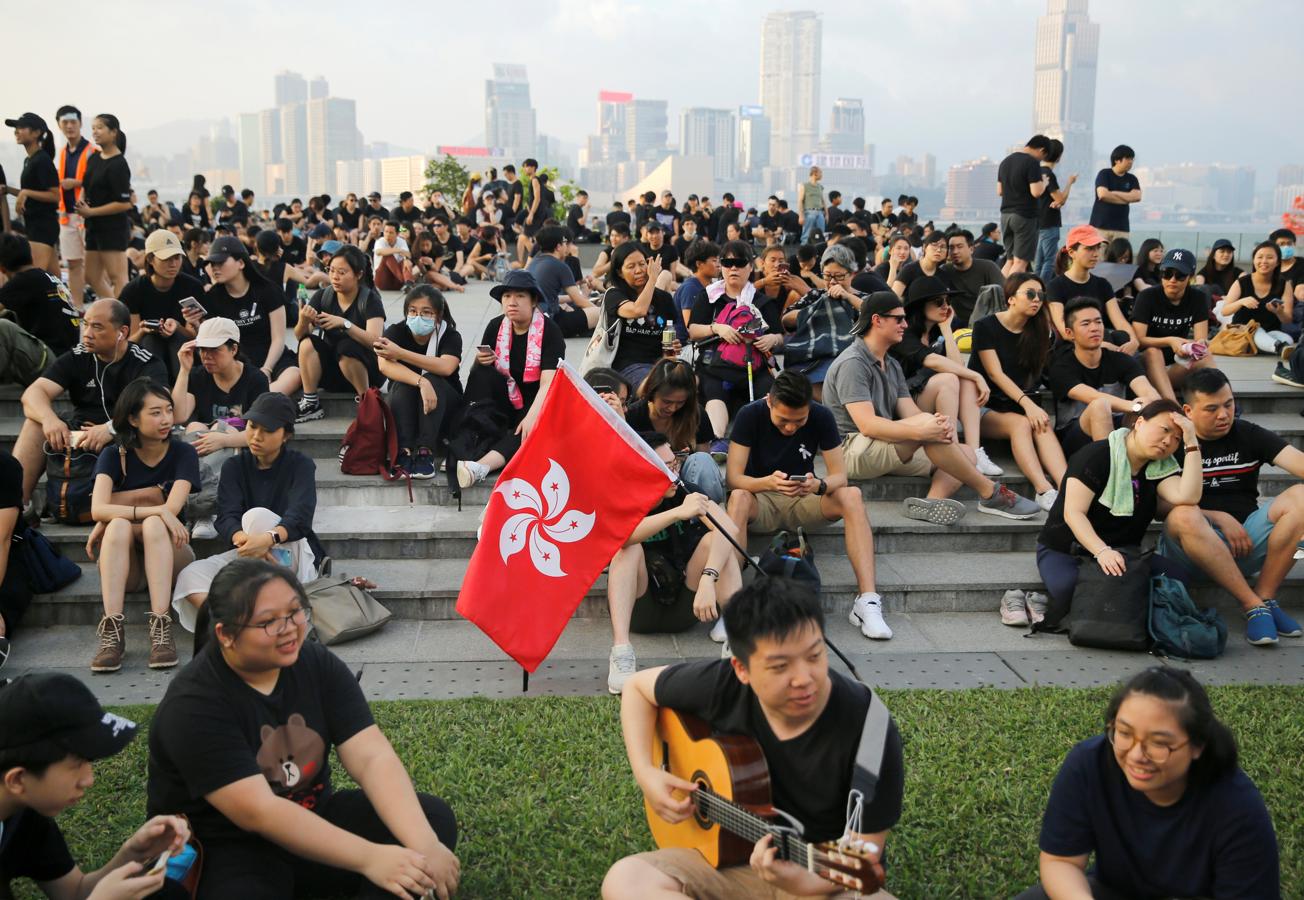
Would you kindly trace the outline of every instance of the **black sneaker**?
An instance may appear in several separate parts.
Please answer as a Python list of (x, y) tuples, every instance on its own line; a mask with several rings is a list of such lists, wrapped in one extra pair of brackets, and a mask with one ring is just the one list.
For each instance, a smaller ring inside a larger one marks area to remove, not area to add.
[(431, 479), (437, 474), (433, 456), (430, 450), (425, 448), (420, 448), (417, 453), (408, 470), (413, 479)]
[(301, 398), (297, 407), (296, 423), (300, 423), (322, 419), (326, 414), (319, 401), (310, 401)]
[(1272, 375), (1271, 380), (1277, 383), (1298, 388), (1304, 388), (1304, 381), (1301, 381), (1292, 371), (1291, 367), (1286, 362), (1278, 362)]

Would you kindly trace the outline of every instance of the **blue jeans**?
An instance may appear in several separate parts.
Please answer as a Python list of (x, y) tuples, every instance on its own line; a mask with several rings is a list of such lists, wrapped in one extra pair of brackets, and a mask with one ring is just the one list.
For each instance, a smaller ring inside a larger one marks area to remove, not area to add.
[(805, 212), (805, 220), (801, 236), (801, 243), (805, 244), (811, 242), (811, 236), (814, 231), (818, 231), (822, 234), (825, 230), (825, 217), (823, 212), (819, 210), (811, 210)]
[(725, 484), (720, 467), (709, 453), (699, 451), (690, 454), (681, 464), (680, 475), (682, 480), (718, 504), (724, 504), (726, 497)]
[(1054, 277), (1054, 269), (1056, 257), (1058, 252), (1061, 229), (1057, 226), (1048, 228), (1041, 228), (1038, 232), (1036, 255), (1031, 271), (1039, 276), (1044, 286), (1049, 284), (1050, 279)]

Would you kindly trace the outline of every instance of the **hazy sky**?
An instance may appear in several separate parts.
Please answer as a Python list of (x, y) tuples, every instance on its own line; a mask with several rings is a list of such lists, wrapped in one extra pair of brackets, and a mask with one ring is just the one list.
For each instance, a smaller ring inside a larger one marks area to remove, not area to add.
[[(596, 127), (595, 94), (601, 87), (668, 101), (675, 135), (679, 108), (690, 105), (729, 107), (757, 101), (760, 18), (771, 9), (815, 9), (823, 14), (822, 124), (837, 96), (862, 97), (880, 173), (897, 154), (935, 153), (941, 166), (982, 155), (997, 156), (1030, 133), (1035, 22), (1046, 0), (951, 0), (778, 3), (771, 0), (564, 0), (445, 3), (321, 0), (313, 4), (178, 0), (164, 6), (132, 0), (64, 0), (61, 19), (83, 23), (82, 35), (70, 44), (51, 30), (48, 16), (6, 16), (6, 47), (11, 74), (3, 92), (6, 117), (32, 108), (52, 121), (56, 106), (71, 101), (88, 113), (115, 112), (127, 133), (184, 119), (220, 118), (272, 105), (272, 75), (282, 67), (328, 78), (334, 95), (356, 98), (363, 136), (428, 150), (438, 143), (460, 144), (483, 132), (483, 83), (496, 61), (526, 64), (541, 131), (578, 145)], [(1277, 165), (1304, 161), (1304, 134), (1286, 81), (1271, 81), (1272, 73), (1292, 76), (1298, 47), (1298, 18), (1280, 3), (1263, 0), (1091, 0), (1090, 15), (1102, 27), (1095, 128), (1098, 151), (1126, 141), (1138, 150), (1138, 165), (1190, 160), (1250, 163), (1258, 167), (1260, 190), (1275, 184)]]

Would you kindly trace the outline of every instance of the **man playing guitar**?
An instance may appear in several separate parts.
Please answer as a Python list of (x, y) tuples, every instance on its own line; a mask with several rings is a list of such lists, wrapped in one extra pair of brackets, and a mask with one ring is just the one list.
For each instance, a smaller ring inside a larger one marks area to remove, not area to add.
[[(847, 827), (848, 795), (870, 699), (869, 692), (849, 678), (829, 670), (822, 609), (815, 594), (797, 582), (764, 577), (739, 591), (725, 607), (724, 618), (734, 659), (696, 661), (640, 671), (626, 682), (622, 703), (622, 724), (627, 753), (636, 779), (652, 812), (668, 823), (681, 822), (694, 815), (697, 784), (658, 767), (653, 759), (659, 708), (667, 707), (703, 720), (717, 734), (743, 735), (758, 743), (768, 765), (773, 806), (805, 826), (802, 841), (819, 842), (842, 838)], [(755, 842), (749, 864), (714, 868), (698, 850), (677, 846), (622, 858), (608, 871), (601, 889), (604, 900), (663, 897), (732, 898), (856, 895), (790, 861), (779, 859), (770, 834)], [(899, 820), (904, 777), (901, 740), (894, 722), (889, 724), (879, 776), (872, 798), (867, 797), (855, 837), (873, 843), (870, 855), (876, 883), (883, 880), (881, 853), (890, 828)], [(880, 891), (874, 900), (892, 896)]]

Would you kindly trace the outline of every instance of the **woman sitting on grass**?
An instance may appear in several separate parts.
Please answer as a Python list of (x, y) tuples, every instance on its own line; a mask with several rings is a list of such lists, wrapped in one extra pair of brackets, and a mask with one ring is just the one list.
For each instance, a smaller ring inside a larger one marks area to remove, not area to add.
[[(1235, 736), (1214, 715), (1207, 692), (1187, 670), (1155, 666), (1136, 675), (1114, 694), (1105, 715), (1106, 732), (1075, 745), (1066, 758), (1052, 787), (1040, 834), (1040, 884), (1021, 894), (1016, 900), (1075, 898), (1202, 897), (1277, 898), (1281, 896), (1278, 848), (1272, 822), (1259, 789), (1239, 767)], [(1087, 871), (1093, 853), (1095, 868)]]

